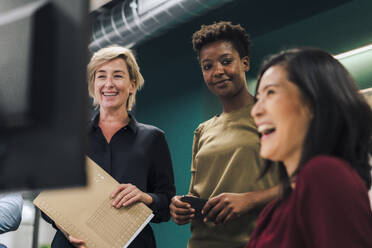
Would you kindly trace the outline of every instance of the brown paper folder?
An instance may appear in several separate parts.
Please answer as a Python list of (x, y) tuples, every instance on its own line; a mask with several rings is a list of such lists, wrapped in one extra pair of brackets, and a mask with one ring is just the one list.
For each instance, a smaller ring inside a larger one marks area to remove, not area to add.
[(118, 248), (127, 247), (130, 243), (148, 223), (153, 216), (152, 211), (144, 203), (137, 203), (125, 208), (116, 209), (111, 204), (113, 200), (109, 196), (116, 189), (119, 183), (114, 179), (99, 166), (87, 157), (86, 167), (88, 184), (87, 187), (79, 188), (45, 191), (39, 194), (34, 200), (34, 204), (47, 215), (64, 230), (71, 235), (77, 238), (85, 241), (88, 248)]

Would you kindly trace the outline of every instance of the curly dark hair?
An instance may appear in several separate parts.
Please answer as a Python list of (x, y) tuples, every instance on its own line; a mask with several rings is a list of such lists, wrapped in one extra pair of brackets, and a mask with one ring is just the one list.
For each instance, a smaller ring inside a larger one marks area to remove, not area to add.
[(240, 24), (234, 25), (230, 22), (224, 21), (216, 22), (210, 25), (202, 25), (200, 30), (197, 31), (193, 34), (192, 39), (193, 48), (197, 53), (198, 57), (202, 47), (208, 44), (216, 41), (223, 40), (231, 42), (234, 48), (238, 51), (240, 58), (250, 55), (250, 36), (246, 31)]

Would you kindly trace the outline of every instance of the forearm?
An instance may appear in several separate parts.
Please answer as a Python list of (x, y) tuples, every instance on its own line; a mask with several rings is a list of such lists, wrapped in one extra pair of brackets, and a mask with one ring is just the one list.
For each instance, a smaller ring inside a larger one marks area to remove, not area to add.
[(278, 185), (264, 190), (255, 191), (251, 192), (243, 193), (245, 197), (248, 201), (252, 202), (254, 207), (259, 207), (266, 204), (274, 199), (279, 196), (280, 190), (280, 186)]
[(0, 206), (0, 233), (3, 233), (9, 231), (16, 230), (20, 224), (22, 215), (22, 210), (23, 200), (21, 194), (3, 194), (1, 195)]
[(154, 214), (154, 218), (151, 221), (157, 223), (167, 221), (170, 219), (170, 215), (169, 210), (170, 199), (168, 199), (167, 195), (159, 193), (157, 194), (153, 193), (149, 194), (152, 196), (153, 200), (152, 204), (149, 205), (149, 206), (152, 210)]

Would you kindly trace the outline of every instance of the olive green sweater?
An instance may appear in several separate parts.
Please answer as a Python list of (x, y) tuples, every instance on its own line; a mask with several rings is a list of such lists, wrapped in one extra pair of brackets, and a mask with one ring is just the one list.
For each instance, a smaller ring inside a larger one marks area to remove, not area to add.
[[(216, 116), (209, 120), (203, 123), (195, 130), (193, 143), (191, 173), (192, 175), (189, 193), (198, 197), (208, 199), (225, 192), (241, 193), (265, 189), (274, 186), (278, 181), (278, 177), (277, 170), (267, 174), (263, 179), (256, 181), (262, 169), (262, 160), (259, 155), (259, 139), (257, 129), (250, 113), (252, 104), (230, 113), (225, 113), (220, 116)], [(198, 220), (193, 220), (191, 224), (191, 229), (192, 235), (188, 244), (189, 248), (220, 248), (244, 247), (247, 243), (252, 232), (260, 209), (255, 209), (249, 213), (224, 225), (218, 225), (213, 227)]]

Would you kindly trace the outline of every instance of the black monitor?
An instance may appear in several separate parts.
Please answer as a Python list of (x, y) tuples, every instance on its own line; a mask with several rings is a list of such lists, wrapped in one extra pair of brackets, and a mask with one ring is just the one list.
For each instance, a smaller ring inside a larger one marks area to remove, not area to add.
[(85, 175), (85, 160), (84, 156), (87, 100), (86, 68), (88, 53), (88, 0), (1, 0), (0, 7), (0, 138), (0, 191), (28, 189), (40, 189), (84, 185), (86, 180)]

